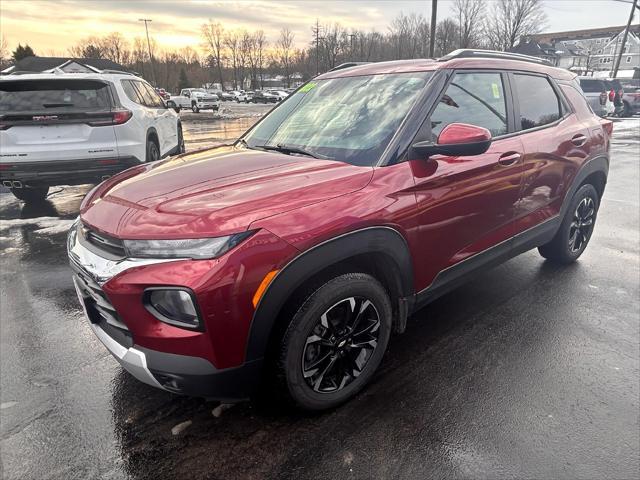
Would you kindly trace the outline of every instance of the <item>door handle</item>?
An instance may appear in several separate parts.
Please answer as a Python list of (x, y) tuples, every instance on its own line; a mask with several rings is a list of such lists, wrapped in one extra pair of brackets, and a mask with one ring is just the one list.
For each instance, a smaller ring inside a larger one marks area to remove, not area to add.
[(498, 160), (498, 163), (503, 166), (509, 166), (515, 164), (521, 157), (520, 153), (514, 152), (508, 152), (501, 155)]
[(582, 146), (586, 143), (587, 139), (586, 135), (581, 134), (577, 134), (572, 137), (571, 141), (574, 145), (578, 146)]

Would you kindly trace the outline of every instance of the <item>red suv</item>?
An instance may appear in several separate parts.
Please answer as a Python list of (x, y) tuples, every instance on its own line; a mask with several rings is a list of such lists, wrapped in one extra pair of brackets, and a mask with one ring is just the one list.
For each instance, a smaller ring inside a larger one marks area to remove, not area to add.
[(82, 202), (80, 218), (68, 236), (68, 250), (77, 290), (93, 331), (126, 369), (142, 381), (168, 391), (223, 400), (248, 398), (261, 386), (274, 386), (304, 409), (318, 410), (332, 407), (353, 396), (370, 381), (381, 362), (391, 333), (404, 331), (409, 314), (469, 278), (471, 274), (535, 247), (550, 261), (572, 263), (582, 254), (591, 236), (607, 178), (612, 124), (593, 115), (572, 72), (545, 65), (535, 58), (463, 49), (438, 60), (412, 60), (365, 64), (328, 72), (303, 85), (241, 137), (236, 143), (131, 168), (97, 186)]

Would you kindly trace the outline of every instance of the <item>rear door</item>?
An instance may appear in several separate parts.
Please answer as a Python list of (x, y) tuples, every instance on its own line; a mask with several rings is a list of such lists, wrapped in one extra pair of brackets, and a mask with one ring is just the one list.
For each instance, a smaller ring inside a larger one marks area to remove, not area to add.
[(113, 126), (109, 124), (112, 117), (113, 97), (109, 84), (100, 80), (72, 79), (22, 79), (18, 78), (0, 81), (0, 162), (21, 163), (47, 161), (83, 160), (118, 156), (117, 144)]
[(545, 75), (530, 73), (512, 73), (511, 80), (515, 94), (514, 106), (517, 125), (524, 150), (524, 171), (522, 191), (516, 214), (516, 232), (523, 231), (558, 215), (564, 198), (581, 164), (588, 156), (590, 133), (589, 126), (581, 121), (571, 109), (553, 81)]
[(177, 142), (177, 123), (173, 111), (167, 108), (163, 100), (151, 86), (147, 83), (137, 81), (136, 85), (143, 95), (145, 108), (149, 109), (149, 117), (151, 124), (156, 130), (158, 134), (160, 145), (159, 145), (162, 156), (169, 150), (176, 146)]

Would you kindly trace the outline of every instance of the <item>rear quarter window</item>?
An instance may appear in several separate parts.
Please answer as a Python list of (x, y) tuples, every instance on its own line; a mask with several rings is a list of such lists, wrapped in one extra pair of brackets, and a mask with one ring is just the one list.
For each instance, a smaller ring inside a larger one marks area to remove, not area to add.
[(594, 115), (590, 106), (587, 100), (582, 92), (572, 86), (566, 85), (561, 85), (562, 91), (569, 101), (573, 107), (579, 119), (585, 119)]
[(40, 112), (81, 111), (98, 111), (108, 109), (112, 106), (111, 97), (107, 83), (90, 80), (53, 80), (21, 80), (0, 82), (0, 113), (15, 112)]

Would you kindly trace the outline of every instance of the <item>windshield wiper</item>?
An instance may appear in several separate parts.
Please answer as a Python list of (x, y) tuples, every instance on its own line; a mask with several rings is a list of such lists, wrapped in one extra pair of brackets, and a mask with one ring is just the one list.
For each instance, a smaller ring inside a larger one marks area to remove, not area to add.
[(42, 105), (46, 108), (67, 107), (72, 107), (75, 105), (72, 103), (47, 103)]
[(304, 149), (298, 147), (290, 146), (280, 144), (278, 145), (265, 145), (255, 146), (255, 148), (259, 148), (265, 150), (269, 150), (276, 151), (287, 154), (299, 154), (319, 159), (324, 159), (328, 158), (308, 151)]

